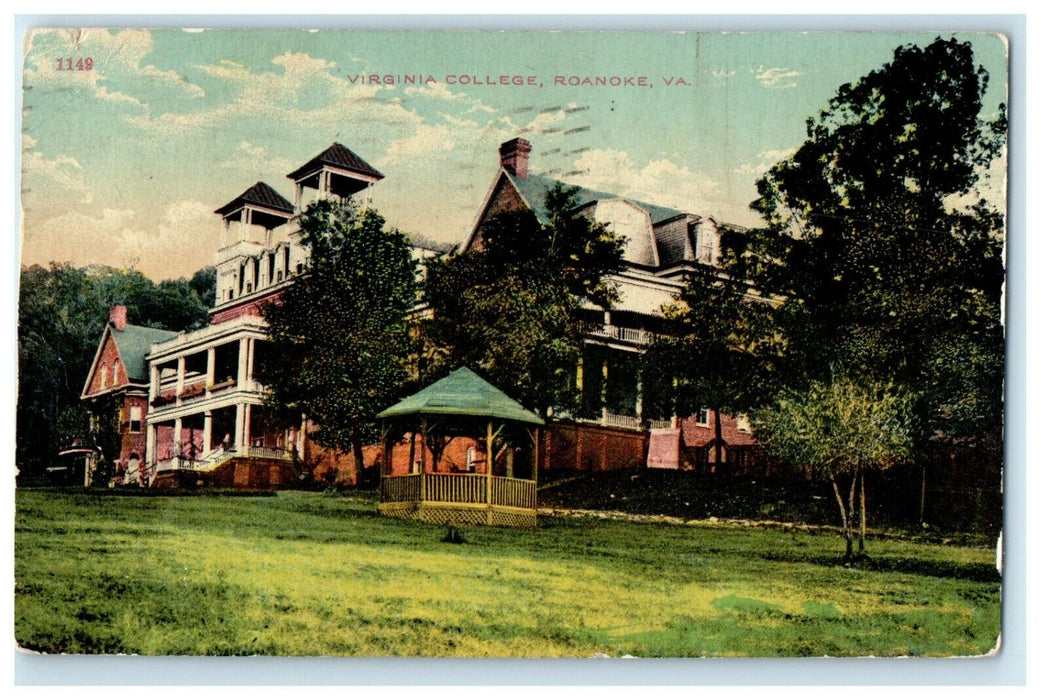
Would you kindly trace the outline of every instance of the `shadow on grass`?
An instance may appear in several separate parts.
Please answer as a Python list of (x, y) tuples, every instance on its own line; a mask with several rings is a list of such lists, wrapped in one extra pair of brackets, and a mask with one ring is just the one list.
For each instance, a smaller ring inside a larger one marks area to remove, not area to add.
[(769, 561), (831, 567), (849, 568), (864, 571), (916, 575), (969, 581), (983, 583), (997, 583), (1001, 581), (1000, 573), (994, 565), (972, 563), (962, 564), (924, 559), (895, 557), (876, 557), (862, 556), (848, 560), (841, 556), (824, 556), (785, 552), (770, 552), (759, 555), (763, 559)]

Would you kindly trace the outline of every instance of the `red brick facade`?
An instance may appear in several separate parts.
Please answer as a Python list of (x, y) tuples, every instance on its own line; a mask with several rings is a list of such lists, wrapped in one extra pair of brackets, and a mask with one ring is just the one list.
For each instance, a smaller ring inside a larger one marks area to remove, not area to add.
[(261, 309), (262, 305), (281, 296), (279, 291), (266, 295), (254, 300), (212, 313), (210, 320), (210, 324), (214, 325), (245, 316), (262, 316)]
[[(87, 387), (84, 393), (88, 397), (96, 395), (105, 390), (111, 390), (115, 387), (122, 387), (128, 383), (128, 378), (126, 370), (121, 361), (117, 347), (112, 335), (108, 334), (95, 365), (94, 370), (87, 383)], [(114, 366), (116, 369), (114, 380)]]
[(563, 423), (552, 423), (546, 427), (542, 440), (543, 452), (541, 459), (541, 470), (546, 471), (570, 470), (579, 471), (602, 471), (642, 467), (645, 462), (648, 436), (646, 432), (583, 424)]

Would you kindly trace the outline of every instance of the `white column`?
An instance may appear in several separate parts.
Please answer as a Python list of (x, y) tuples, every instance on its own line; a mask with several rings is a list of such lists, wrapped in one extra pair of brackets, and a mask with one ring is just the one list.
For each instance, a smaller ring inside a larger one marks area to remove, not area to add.
[(255, 349), (257, 339), (252, 338), (247, 339), (248, 347), (247, 376), (247, 380), (252, 386), (253, 391), (254, 377)]
[(234, 451), (239, 451), (244, 445), (243, 440), (245, 425), (245, 404), (236, 404), (236, 416), (233, 440), (233, 447)]
[(248, 338), (242, 338), (239, 340), (238, 363), (237, 390), (245, 390), (248, 376)]
[(247, 215), (248, 211), (246, 207), (241, 209), (240, 216), (240, 223), (238, 235), (238, 241), (246, 240), (247, 236)]
[(635, 411), (638, 418), (643, 415), (643, 387), (641, 379), (639, 375), (639, 369), (638, 371), (637, 390), (635, 406)]
[(204, 456), (208, 455), (212, 449), (212, 432), (213, 428), (211, 411), (205, 411), (204, 415), (203, 428), (202, 451)]
[(159, 396), (160, 392), (160, 370), (158, 365), (150, 363), (150, 375), (149, 400), (151, 401)]
[(210, 394), (211, 388), (215, 382), (215, 370), (216, 350), (213, 346), (207, 349), (207, 364), (205, 384), (207, 393)]
[(178, 357), (177, 366), (176, 393), (179, 404), (181, 401), (181, 395), (184, 389), (185, 375), (185, 368), (186, 360), (185, 356)]
[(144, 465), (155, 466), (157, 461), (156, 456), (156, 425), (147, 422), (146, 429), (146, 448), (142, 463)]
[(249, 403), (244, 406), (244, 425), (243, 429), (244, 431), (243, 444), (246, 448), (251, 446), (251, 415), (252, 407)]
[(176, 417), (174, 420), (173, 445), (173, 457), (180, 457), (183, 455), (182, 450), (182, 421), (181, 417)]
[(301, 204), (303, 188), (301, 182), (295, 182), (294, 187), (294, 209), (296, 213), (300, 212), (301, 208)]

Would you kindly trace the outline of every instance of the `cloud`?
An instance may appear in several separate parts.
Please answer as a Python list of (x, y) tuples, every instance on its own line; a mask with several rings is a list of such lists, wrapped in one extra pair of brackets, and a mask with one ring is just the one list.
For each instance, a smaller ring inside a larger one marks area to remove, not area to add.
[(379, 162), (380, 166), (422, 158), (438, 152), (447, 152), (455, 149), (455, 143), (447, 126), (441, 125), (431, 126), (420, 123), (414, 134), (407, 138), (395, 141), (391, 144), (385, 156)]
[(238, 145), (231, 156), (221, 164), (222, 168), (236, 170), (253, 174), (264, 172), (289, 172), (295, 167), (295, 163), (287, 159), (276, 158), (268, 153), (264, 147), (257, 146), (247, 141), (242, 141)]
[(765, 173), (774, 165), (781, 161), (791, 157), (796, 151), (796, 149), (783, 149), (781, 150), (766, 150), (759, 153), (753, 161), (738, 164), (733, 172), (740, 174), (752, 176), (761, 176)]
[(574, 169), (583, 173), (572, 176), (571, 182), (593, 189), (617, 194), (624, 197), (677, 208), (694, 213), (705, 213), (709, 202), (717, 193), (717, 183), (707, 176), (665, 159), (651, 161), (639, 167), (628, 153), (610, 149), (594, 149), (581, 154), (574, 164)]
[(35, 177), (41, 177), (62, 188), (80, 196), (80, 201), (84, 203), (91, 201), (91, 192), (82, 176), (83, 170), (82, 165), (74, 158), (70, 156), (60, 155), (50, 159), (34, 149), (37, 144), (36, 140), (27, 135), (23, 135), (22, 140), (23, 147), (22, 162), (22, 169), (24, 185), (32, 189), (32, 182)]
[(202, 97), (206, 94), (201, 87), (191, 83), (185, 78), (173, 70), (163, 71), (152, 65), (147, 65), (141, 71), (141, 75), (153, 81), (179, 89), (188, 97), (193, 98)]
[(275, 69), (254, 73), (242, 64), (227, 60), (197, 68), (209, 76), (229, 83), (221, 94), (231, 94), (231, 99), (214, 107), (198, 111), (126, 116), (125, 120), (134, 126), (167, 135), (178, 135), (228, 126), (241, 127), (245, 120), (258, 119), (297, 130), (307, 123), (314, 131), (338, 130), (348, 123), (367, 123), (394, 127), (404, 131), (412, 128), (420, 119), (397, 103), (378, 99), (383, 86), (352, 84), (333, 73), (335, 64), (303, 54), (286, 52), (271, 59)]
[(769, 88), (792, 88), (797, 87), (797, 83), (794, 79), (803, 74), (799, 71), (783, 67), (777, 67), (765, 68), (763, 64), (755, 71), (751, 71), (757, 81), (763, 86)]
[(181, 200), (168, 205), (158, 222), (144, 226), (133, 209), (103, 208), (100, 214), (68, 211), (31, 226), (34, 219), (27, 217), (23, 246), (23, 264), (45, 264), (51, 261), (65, 261), (75, 249), (77, 264), (98, 264), (120, 267), (134, 266), (155, 280), (188, 275), (212, 262), (220, 239), (220, 224), (212, 212), (213, 207), (191, 200)]
[[(128, 79), (138, 78), (151, 84), (176, 88), (188, 97), (200, 97), (204, 95), (203, 89), (171, 70), (163, 70), (151, 64), (142, 67), (142, 61), (155, 50), (151, 31), (129, 29), (114, 31), (99, 29), (55, 30), (37, 33), (31, 44), (37, 49), (30, 62), (32, 70), (26, 70), (26, 83), (35, 86), (79, 87), (89, 89), (96, 99), (142, 107), (146, 105), (138, 98), (123, 91), (111, 90), (106, 81), (127, 83)], [(74, 64), (74, 70), (58, 70), (59, 60), (72, 53), (82, 58), (91, 57), (92, 70), (81, 70)], [(49, 43), (38, 40), (45, 37), (56, 40)]]
[(723, 86), (727, 85), (730, 79), (736, 75), (736, 70), (715, 70), (708, 72), (716, 85)]

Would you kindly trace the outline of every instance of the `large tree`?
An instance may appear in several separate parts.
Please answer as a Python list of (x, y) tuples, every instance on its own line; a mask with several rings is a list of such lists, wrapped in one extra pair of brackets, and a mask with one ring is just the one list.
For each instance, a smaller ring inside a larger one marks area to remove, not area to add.
[(912, 396), (888, 384), (866, 381), (859, 382), (846, 377), (834, 377), (829, 383), (815, 382), (805, 391), (786, 392), (777, 402), (759, 410), (755, 416), (756, 435), (763, 443), (783, 460), (831, 482), (841, 518), (841, 532), (846, 544), (845, 558), (854, 557), (854, 533), (858, 528), (858, 555), (865, 554), (866, 515), (865, 474), (871, 471), (887, 469), (911, 457), (913, 445), (910, 424), (912, 413)]
[(897, 48), (891, 62), (839, 90), (828, 106), (808, 121), (808, 138), (791, 157), (775, 165), (758, 183), (759, 199), (752, 205), (766, 220), (766, 227), (743, 237), (741, 247), (728, 246), (727, 269), (738, 278), (752, 280), (762, 293), (777, 300), (777, 330), (786, 340), (784, 384), (802, 387), (814, 381), (828, 381), (834, 372), (889, 380), (915, 396), (918, 438), (979, 436), (999, 445), (1002, 421), (1003, 331), (1001, 320), (1003, 217), (982, 192), (983, 178), (1001, 153), (1006, 129), (1004, 104), (995, 110), (983, 104), (989, 77), (975, 62), (970, 44), (941, 38), (924, 47), (909, 45)]
[(480, 247), (446, 258), (432, 260), (427, 267), (426, 298), (433, 312), (424, 332), (431, 351), (423, 376), (431, 377), (461, 364), (477, 369), (524, 404), (545, 416), (547, 410), (573, 410), (578, 402), (575, 379), (583, 341), (582, 309), (587, 304), (608, 310), (617, 300), (617, 291), (607, 275), (622, 268), (623, 238), (577, 212), (576, 189), (557, 185), (546, 196), (547, 223), (541, 223), (530, 210), (499, 215), (482, 226)]
[(263, 307), (273, 343), (260, 365), (260, 379), (269, 389), (268, 403), (295, 426), (303, 414), (319, 426), (313, 436), (320, 445), (353, 455), (358, 470), (363, 468), (363, 446), (379, 438), (375, 415), (399, 397), (407, 376), (407, 362), (412, 350), (408, 313), (417, 299), (416, 268), (407, 239), (400, 233), (386, 228), (384, 219), (373, 209), (359, 210), (332, 200), (319, 200), (304, 212), (299, 222), (310, 256), (306, 269), (277, 301)]

